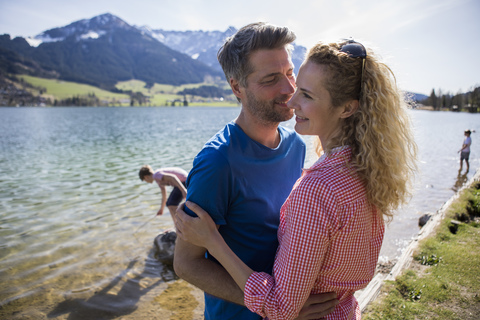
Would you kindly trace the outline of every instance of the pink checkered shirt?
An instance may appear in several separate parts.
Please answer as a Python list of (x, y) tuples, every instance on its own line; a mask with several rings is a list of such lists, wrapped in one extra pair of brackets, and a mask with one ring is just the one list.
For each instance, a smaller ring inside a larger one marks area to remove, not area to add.
[(310, 294), (335, 291), (340, 302), (335, 309), (326, 319), (361, 319), (361, 314), (354, 292), (367, 286), (373, 277), (382, 243), (385, 228), (383, 220), (377, 213), (376, 208), (367, 201), (364, 185), (359, 178), (346, 164), (351, 158), (351, 149), (346, 147), (336, 149), (329, 157), (322, 156), (310, 169), (305, 170), (281, 209), (280, 224), (278, 233), (279, 243), (274, 265), (273, 277), (265, 273), (252, 273), (245, 286), (245, 304), (252, 311), (270, 319), (295, 319)]

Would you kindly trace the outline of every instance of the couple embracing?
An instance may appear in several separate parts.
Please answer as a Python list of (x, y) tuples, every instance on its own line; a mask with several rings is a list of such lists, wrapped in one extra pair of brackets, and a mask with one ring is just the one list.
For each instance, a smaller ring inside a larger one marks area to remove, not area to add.
[[(205, 319), (361, 319), (361, 312), (353, 293), (368, 284), (373, 277), (383, 239), (386, 221), (390, 219), (393, 211), (409, 197), (409, 182), (415, 167), (416, 147), (406, 111), (407, 107), (390, 69), (360, 43), (350, 40), (328, 43), (319, 42), (309, 50), (296, 79), (291, 58), (291, 43), (297, 38), (290, 29), (263, 23), (254, 23), (244, 27), (226, 41), (218, 53), (218, 58), (233, 92), (241, 104), (240, 114), (209, 140), (195, 158), (187, 180), (187, 202), (177, 210), (176, 220), (177, 236), (174, 263), (176, 274), (205, 291)], [(315, 136), (318, 159), (309, 169), (303, 169), (306, 147), (301, 135)], [(278, 125), (295, 116), (295, 131)]]

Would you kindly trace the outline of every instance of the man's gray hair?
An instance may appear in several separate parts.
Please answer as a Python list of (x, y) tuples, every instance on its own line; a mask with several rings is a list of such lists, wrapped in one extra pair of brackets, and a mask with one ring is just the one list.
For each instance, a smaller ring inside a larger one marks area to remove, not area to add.
[(264, 49), (279, 49), (285, 46), (290, 54), (293, 47), (291, 44), (296, 38), (294, 32), (285, 27), (280, 27), (262, 22), (256, 22), (243, 27), (225, 41), (224, 45), (219, 50), (217, 56), (219, 62), (225, 74), (226, 78), (229, 83), (231, 78), (236, 79), (243, 88), (247, 86), (246, 80), (249, 74), (253, 72), (249, 59), (251, 53), (257, 50)]

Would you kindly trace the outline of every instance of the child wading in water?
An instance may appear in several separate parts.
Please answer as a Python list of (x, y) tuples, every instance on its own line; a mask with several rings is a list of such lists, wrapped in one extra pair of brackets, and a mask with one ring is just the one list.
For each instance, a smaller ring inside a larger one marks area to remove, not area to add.
[[(143, 165), (139, 172), (140, 179), (148, 183), (152, 183), (156, 181), (161, 190), (162, 196), (162, 201), (161, 206), (156, 215), (162, 215), (166, 205), (169, 210), (173, 220), (175, 220), (175, 211), (179, 203), (186, 198), (187, 191), (185, 185), (188, 173), (183, 169), (176, 167), (168, 167), (159, 169), (155, 171), (148, 165)], [(174, 186), (167, 201), (166, 194), (166, 186)]]

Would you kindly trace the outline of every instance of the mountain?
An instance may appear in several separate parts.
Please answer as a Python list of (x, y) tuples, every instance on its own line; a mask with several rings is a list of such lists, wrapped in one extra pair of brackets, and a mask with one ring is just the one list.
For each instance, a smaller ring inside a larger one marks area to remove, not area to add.
[[(147, 26), (140, 27), (132, 26), (114, 15), (107, 13), (95, 17), (74, 22), (66, 26), (50, 29), (32, 38), (18, 37), (12, 40), (9, 35), (0, 35), (0, 73), (22, 73), (89, 84), (103, 88), (112, 90), (119, 81), (134, 79), (145, 81), (149, 86), (154, 83), (178, 85), (188, 83), (199, 83), (209, 79), (223, 79), (223, 72), (217, 60), (217, 52), (227, 38), (237, 31), (233, 26), (224, 31), (180, 31), (154, 30)], [(297, 72), (306, 53), (306, 48), (294, 44), (292, 59)]]
[[(225, 31), (169, 31), (160, 29), (154, 30), (147, 26), (142, 26), (139, 29), (166, 45), (173, 49), (188, 55), (193, 59), (200, 61), (213, 68), (219, 72), (223, 73), (220, 65), (217, 59), (217, 52), (223, 44), (226, 39), (237, 32), (237, 29), (230, 27)], [(297, 72), (304, 59), (306, 52), (306, 48), (293, 43), (294, 49), (292, 56), (292, 61)]]
[[(32, 38), (19, 38), (11, 39), (9, 35), (0, 35), (0, 72), (23, 73), (89, 84), (108, 89), (114, 89), (115, 84), (120, 81), (134, 79), (145, 81), (149, 86), (154, 83), (178, 85), (188, 83), (199, 83), (209, 79), (223, 78), (223, 72), (217, 60), (217, 53), (226, 38), (238, 31), (232, 26), (225, 31), (176, 31), (154, 30), (147, 26), (139, 27), (132, 26), (114, 15), (107, 13), (95, 17), (74, 22), (66, 26), (47, 30)], [(307, 49), (295, 45), (292, 59), (297, 72)]]
[(210, 77), (221, 77), (222, 74), (205, 64), (167, 46), (145, 32), (128, 24), (120, 18), (107, 13), (90, 19), (86, 19), (74, 22), (64, 27), (50, 29), (31, 39), (16, 38), (11, 40), (9, 35), (0, 36), (0, 47), (5, 52), (13, 52), (24, 59), (35, 63), (48, 73), (57, 74), (60, 79), (84, 83), (110, 89), (119, 81), (134, 79), (142, 80), (150, 84), (156, 83), (177, 85), (189, 83), (199, 83)]
[[(39, 77), (50, 78), (54, 78), (58, 76), (54, 71), (48, 71), (42, 68), (38, 63), (31, 59), (22, 56), (14, 51), (3, 48), (0, 47), (0, 75), (7, 76), (10, 74), (27, 74)], [(4, 38), (9, 36), (0, 36), (0, 43), (5, 40)]]
[(183, 53), (189, 56), (193, 59), (200, 61), (213, 68), (217, 71), (223, 73), (220, 65), (217, 59), (217, 52), (223, 44), (226, 38), (234, 34), (237, 30), (232, 27), (223, 32), (219, 31), (168, 31), (160, 29), (154, 30), (147, 26), (142, 26), (139, 29), (156, 39), (160, 42), (173, 49)]
[(419, 102), (424, 100), (428, 98), (428, 96), (423, 94), (415, 93), (409, 93), (409, 94), (412, 98), (413, 101)]

